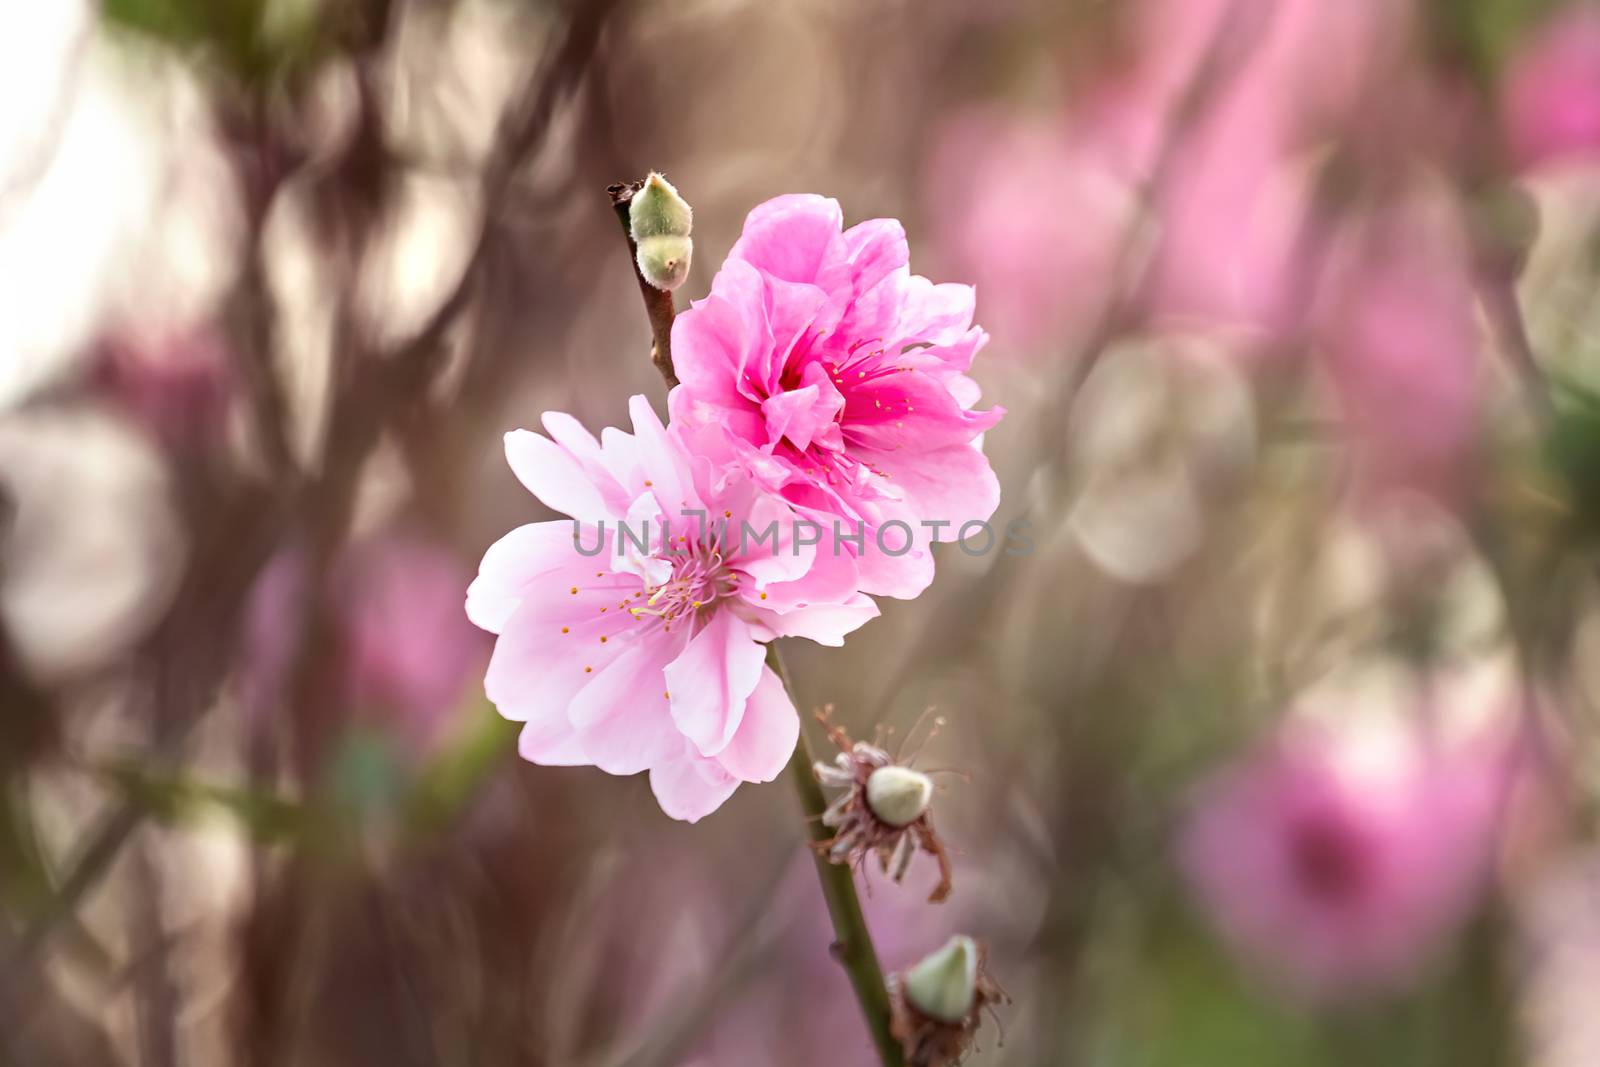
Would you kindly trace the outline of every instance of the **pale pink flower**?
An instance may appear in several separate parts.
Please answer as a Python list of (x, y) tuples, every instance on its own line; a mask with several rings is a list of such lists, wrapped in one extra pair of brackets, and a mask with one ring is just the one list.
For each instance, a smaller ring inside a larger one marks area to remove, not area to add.
[[(778, 677), (764, 664), (764, 642), (792, 634), (832, 645), (878, 613), (874, 602), (857, 591), (856, 562), (824, 533), (820, 545), (797, 533), (795, 509), (765, 491), (731, 457), (725, 433), (715, 428), (669, 434), (642, 396), (630, 401), (634, 434), (607, 429), (599, 442), (565, 413), (547, 413), (542, 420), (549, 437), (521, 430), (506, 435), (507, 457), (516, 476), (546, 505), (572, 518), (519, 527), (490, 547), (467, 594), (467, 613), (476, 625), (499, 635), (485, 681), (486, 692), (506, 718), (525, 722), (518, 749), (525, 759), (546, 765), (592, 765), (621, 776), (648, 770), (656, 797), (669, 816), (694, 821), (719, 807), (742, 781), (770, 781), (783, 769), (797, 741), (799, 718)], [(776, 523), (777, 537), (759, 536)]]
[(1423, 752), (1382, 774), (1353, 766), (1324, 734), (1288, 733), (1266, 750), (1204, 784), (1181, 838), (1181, 862), (1199, 898), (1225, 940), (1243, 957), (1302, 996), (1332, 999), (1401, 989), (1416, 979), (1444, 940), (1467, 918), (1483, 889), (1505, 790), (1505, 762), (1482, 760), (1481, 753)]
[[(964, 522), (988, 520), (999, 502), (999, 486), (978, 438), (1002, 416), (1003, 410), (973, 411), (980, 389), (965, 373), (988, 335), (972, 323), (975, 295), (971, 286), (933, 283), (909, 272), (905, 233), (894, 219), (869, 220), (844, 231), (839, 203), (816, 195), (786, 195), (755, 207), (707, 296), (675, 320), (672, 341), (674, 364), (681, 383), (669, 400), (675, 423), (724, 426), (730, 431), (742, 464), (786, 500), (812, 514), (839, 517), (847, 534), (863, 523), (868, 549), (860, 553), (860, 589), (898, 597), (916, 596), (932, 579), (930, 540), (954, 540)], [(905, 530), (884, 531), (891, 552), (874, 551), (879, 527), (894, 520), (907, 524), (915, 551), (893, 555), (906, 540)], [(949, 524), (931, 530), (923, 522)]]
[(1502, 107), (1505, 135), (1516, 163), (1526, 167), (1567, 159), (1600, 157), (1600, 8), (1592, 4), (1574, 4), (1555, 15), (1520, 47), (1503, 84)]

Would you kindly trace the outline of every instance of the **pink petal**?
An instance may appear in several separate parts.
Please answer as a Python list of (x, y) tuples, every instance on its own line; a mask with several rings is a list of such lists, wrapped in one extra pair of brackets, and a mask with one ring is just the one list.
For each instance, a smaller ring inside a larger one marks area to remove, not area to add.
[(938, 345), (948, 345), (958, 343), (971, 328), (977, 294), (972, 286), (954, 283), (935, 284), (920, 276), (912, 275), (906, 279), (902, 294), (903, 304), (898, 337), (885, 339), (902, 344), (920, 342)]
[[(672, 719), (663, 670), (683, 649), (683, 636), (652, 629), (633, 641), (603, 669), (597, 667), (592, 679), (574, 698), (567, 712), (595, 766), (609, 773), (623, 775), (637, 773), (675, 755), (684, 741)], [(568, 658), (569, 670), (580, 671), (576, 658)]]
[[(494, 633), (500, 633), (531, 587), (552, 576), (564, 573), (575, 561), (573, 541), (574, 523), (568, 519), (519, 526), (495, 542), (485, 553), (477, 576), (468, 587), (466, 605), (467, 617), (477, 626)], [(586, 548), (595, 544), (597, 533), (591, 529), (583, 539)]]
[(681, 450), (670, 441), (667, 432), (660, 419), (643, 395), (633, 395), (628, 402), (634, 429), (638, 461), (645, 478), (652, 483), (652, 490), (667, 514), (669, 521), (677, 520), (683, 509), (699, 507), (690, 475)]
[(526, 488), (551, 509), (587, 522), (596, 522), (613, 514), (600, 491), (576, 459), (567, 451), (541, 435), (524, 430), (514, 430), (505, 435), (506, 456), (513, 472)]
[(722, 767), (736, 778), (751, 782), (764, 782), (774, 780), (789, 762), (798, 741), (800, 725), (798, 714), (780, 679), (771, 669), (763, 667), (760, 678), (746, 706), (744, 718), (729, 744), (717, 758)]
[[(735, 525), (731, 533), (739, 552), (732, 565), (754, 582), (744, 585), (745, 592), (751, 596), (776, 584), (799, 580), (809, 573), (819, 553), (819, 544), (799, 544), (796, 539), (798, 515), (778, 499), (759, 493), (743, 508), (733, 508)], [(829, 528), (827, 520), (819, 522), (825, 544)], [(768, 530), (776, 527), (776, 537), (766, 536)]]
[[(516, 609), (496, 643), (485, 678), (485, 693), (505, 719), (529, 723), (528, 741), (534, 762), (545, 762), (544, 753), (563, 763), (580, 745), (569, 719), (569, 706), (593, 675), (582, 672), (584, 664), (600, 672), (618, 656), (625, 643), (618, 641), (600, 645), (598, 639), (605, 625), (595, 604), (576, 605), (564, 616), (550, 603), (530, 601)], [(574, 650), (589, 649), (581, 664), (575, 662)]]
[(542, 766), (583, 766), (592, 764), (576, 732), (563, 715), (559, 718), (553, 716), (527, 722), (519, 734), (518, 753), (521, 758)]
[(820, 644), (836, 647), (843, 645), (846, 636), (880, 614), (879, 608), (870, 597), (859, 593), (842, 603), (820, 603), (763, 616), (763, 622), (778, 636), (804, 637)]
[[(918, 524), (917, 516), (901, 501), (888, 501), (873, 508), (873, 524), (869, 525), (866, 550), (858, 555), (856, 561), (858, 589), (863, 593), (912, 600), (927, 589), (934, 577), (934, 557), (928, 547), (929, 531)], [(899, 551), (907, 543), (906, 530), (890, 523), (905, 523), (911, 532), (910, 544), (904, 552)], [(879, 548), (880, 532), (882, 544), (899, 555), (893, 555)]]
[(599, 441), (574, 417), (564, 412), (548, 411), (541, 416), (541, 422), (551, 440), (570, 453), (586, 469), (592, 472), (599, 472), (605, 470)]
[[(760, 589), (742, 589), (741, 596), (750, 606), (770, 612), (784, 612), (818, 603), (840, 604), (850, 599), (858, 587), (856, 559), (852, 554), (853, 546), (835, 541), (832, 535), (835, 520), (830, 517), (812, 516), (824, 533), (821, 543), (813, 549), (809, 547), (805, 550), (813, 553), (809, 567), (789, 581), (773, 582)], [(841, 531), (854, 535), (854, 525), (840, 522)], [(870, 544), (871, 533), (866, 531), (863, 538), (864, 543)]]
[(891, 483), (900, 489), (909, 508), (922, 520), (948, 522), (950, 526), (942, 527), (936, 539), (946, 541), (955, 539), (963, 522), (988, 520), (999, 505), (1000, 486), (986, 456), (976, 446), (956, 446), (918, 453), (908, 449), (891, 452), (862, 451), (862, 457), (890, 476)]
[(909, 250), (904, 227), (895, 219), (873, 219), (864, 221), (844, 231), (843, 236), (846, 253), (850, 261), (853, 275), (852, 282), (856, 293), (864, 293), (878, 285), (883, 279), (909, 262)]
[(752, 639), (747, 625), (728, 610), (717, 610), (674, 661), (665, 667), (667, 690), (672, 693), (670, 704), (671, 717), (683, 735), (693, 742), (702, 755), (713, 756), (724, 749), (741, 723), (748, 698), (760, 677), (766, 650)]
[(651, 788), (663, 811), (670, 817), (692, 823), (718, 809), (738, 787), (740, 781), (722, 769), (715, 761), (685, 753), (653, 768), (650, 774)]
[(808, 366), (805, 373), (806, 384), (802, 387), (768, 397), (761, 405), (767, 428), (766, 444), (770, 446), (785, 438), (796, 448), (804, 452), (814, 441), (826, 436), (826, 431), (834, 425), (846, 402), (821, 365), (813, 363)]
[(812, 194), (794, 194), (776, 197), (756, 207), (747, 216), (742, 235), (729, 254), (729, 259), (741, 259), (762, 271), (788, 281), (815, 282), (831, 259), (843, 260), (842, 211), (837, 201)]
[[(681, 383), (703, 401), (737, 408), (750, 402), (739, 387), (747, 358), (763, 343), (762, 325), (755, 320), (754, 312), (761, 307), (762, 282), (760, 276), (746, 264), (735, 260), (719, 274), (711, 296), (694, 304), (675, 319), (672, 329), (673, 367)], [(748, 289), (748, 293), (731, 290)]]

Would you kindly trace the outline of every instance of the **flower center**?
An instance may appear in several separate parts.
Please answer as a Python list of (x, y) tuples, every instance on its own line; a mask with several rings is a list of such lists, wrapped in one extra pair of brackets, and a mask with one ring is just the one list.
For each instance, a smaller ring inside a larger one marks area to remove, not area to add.
[(645, 605), (628, 609), (636, 617), (653, 616), (661, 619), (665, 627), (692, 617), (734, 591), (737, 586), (737, 577), (725, 562), (721, 544), (684, 539), (667, 544), (678, 544), (677, 550), (661, 552), (656, 558), (669, 560), (674, 568), (667, 581), (645, 588)]
[(1292, 871), (1308, 895), (1333, 903), (1351, 898), (1360, 892), (1366, 880), (1366, 864), (1361, 841), (1357, 840), (1349, 827), (1330, 817), (1308, 817), (1292, 830), (1289, 846)]

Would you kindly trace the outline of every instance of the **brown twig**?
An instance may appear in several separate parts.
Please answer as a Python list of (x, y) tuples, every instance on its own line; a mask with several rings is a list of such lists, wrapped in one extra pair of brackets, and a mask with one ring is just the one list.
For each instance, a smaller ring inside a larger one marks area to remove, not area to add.
[(621, 224), (629, 251), (629, 258), (644, 303), (652, 334), (651, 362), (664, 378), (669, 390), (678, 384), (671, 353), (671, 332), (676, 313), (672, 294), (650, 284), (639, 269), (637, 261), (637, 247), (633, 238), (629, 212), (632, 197), (643, 185), (642, 179), (608, 186), (607, 191), (611, 198), (613, 209)]

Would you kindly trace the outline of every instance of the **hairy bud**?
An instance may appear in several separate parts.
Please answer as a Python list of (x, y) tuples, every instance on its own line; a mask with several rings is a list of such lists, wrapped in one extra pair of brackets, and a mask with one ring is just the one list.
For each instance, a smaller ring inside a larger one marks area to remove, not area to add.
[(651, 285), (660, 290), (670, 291), (680, 286), (687, 277), (692, 257), (692, 241), (688, 236), (666, 235), (656, 235), (637, 240), (637, 262), (640, 273)]
[(642, 246), (647, 239), (664, 236), (688, 239), (692, 229), (692, 209), (672, 185), (658, 173), (652, 171), (629, 201), (629, 218), (631, 234), (635, 242)]

